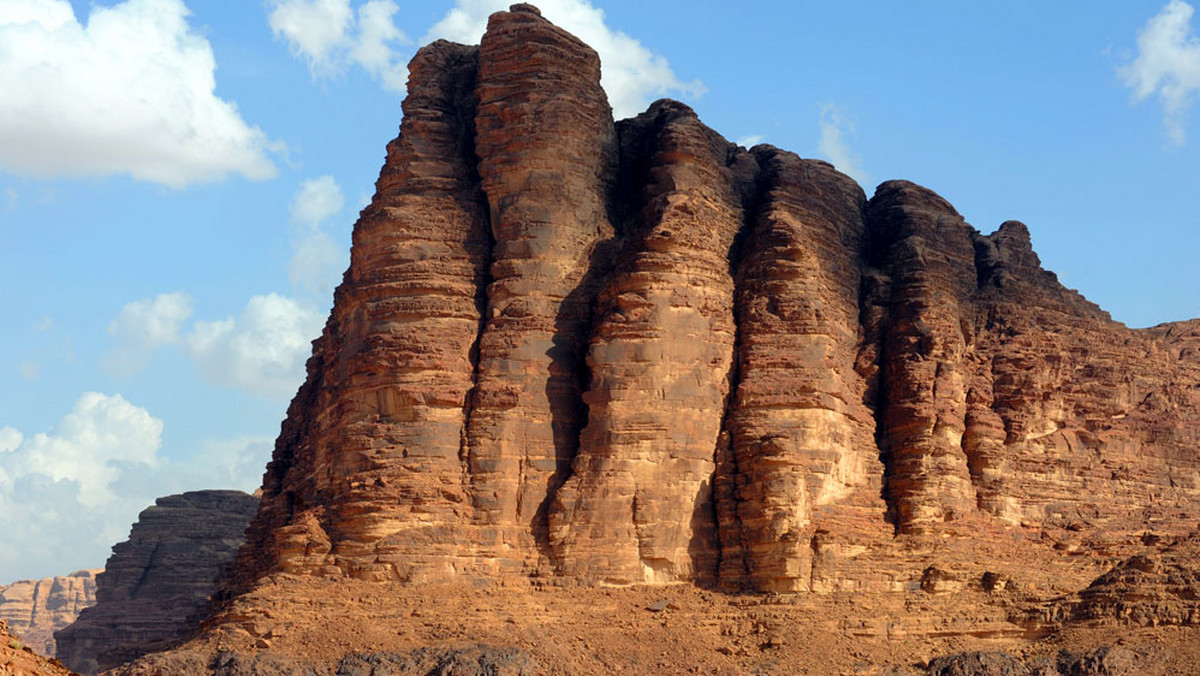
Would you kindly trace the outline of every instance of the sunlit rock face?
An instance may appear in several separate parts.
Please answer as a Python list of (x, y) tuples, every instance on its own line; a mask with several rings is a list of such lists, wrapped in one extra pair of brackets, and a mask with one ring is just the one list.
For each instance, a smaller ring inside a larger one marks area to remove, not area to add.
[(1025, 225), (1010, 221), (984, 236), (938, 194), (906, 181), (888, 181), (868, 195), (832, 166), (765, 145), (746, 150), (725, 140), (682, 104), (661, 100), (635, 118), (613, 123), (594, 51), (523, 4), (492, 16), (480, 47), (434, 42), (414, 57), (399, 136), (390, 144), (374, 197), (355, 226), (351, 261), (264, 478), (263, 499), (229, 588), (234, 594), (273, 574), (424, 583), (691, 584), (763, 591), (908, 590), (919, 542), (991, 534), (1031, 546), (1021, 533), (1186, 530), (1200, 506), (1200, 322), (1128, 330), (1042, 268)]
[(21, 642), (45, 657), (55, 657), (54, 632), (73, 622), (81, 611), (96, 602), (96, 576), (102, 570), (81, 570), (70, 574), (35, 580), (20, 580), (8, 585), (0, 585), (0, 619), (7, 622), (8, 630), (19, 638)]

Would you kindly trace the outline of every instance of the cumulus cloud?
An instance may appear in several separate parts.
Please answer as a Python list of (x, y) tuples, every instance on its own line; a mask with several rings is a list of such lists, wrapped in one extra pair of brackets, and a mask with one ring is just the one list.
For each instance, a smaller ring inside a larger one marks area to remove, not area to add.
[(748, 148), (750, 148), (761, 143), (765, 140), (765, 136), (761, 135), (746, 135), (736, 139), (736, 143), (741, 146)]
[(818, 143), (818, 152), (841, 172), (848, 175), (864, 186), (870, 184), (869, 176), (862, 170), (860, 160), (856, 154), (852, 152), (847, 144), (845, 136), (854, 132), (853, 124), (846, 116), (841, 108), (832, 104), (826, 104), (821, 107), (820, 128), (820, 135)]
[(346, 246), (338, 246), (323, 229), (324, 222), (342, 211), (345, 201), (341, 188), (332, 176), (327, 175), (303, 181), (294, 196), (289, 209), (293, 228), (293, 254), (289, 264), (289, 279), (294, 286), (310, 293), (328, 295), (337, 283), (347, 262)]
[(232, 172), (257, 180), (273, 177), (277, 171), (267, 154), (282, 147), (243, 120), (235, 104), (215, 96), (215, 59), (209, 42), (188, 25), (188, 9), (181, 0), (126, 0), (111, 6), (92, 6), (86, 24), (79, 22), (68, 0), (5, 0), (0, 17), (0, 167), (13, 172), (41, 177), (128, 174), (137, 179), (178, 187), (194, 182), (216, 180)]
[(153, 417), (144, 409), (133, 405), (119, 395), (110, 396), (88, 391), (78, 401), (72, 411), (62, 418), (51, 432), (37, 434), (23, 441), (17, 449), (4, 457), (5, 469), (10, 479), (33, 475), (42, 475), (52, 482), (68, 482), (76, 488), (78, 502), (85, 507), (96, 507), (117, 499), (110, 487), (123, 465), (132, 464), (155, 465), (163, 427), (161, 421)]
[[(602, 61), (602, 84), (618, 119), (635, 115), (644, 110), (652, 99), (667, 96), (697, 99), (707, 91), (700, 81), (684, 82), (677, 77), (664, 57), (653, 53), (638, 41), (623, 32), (614, 30), (607, 26), (603, 10), (595, 7), (587, 0), (540, 0), (537, 4), (544, 17), (578, 37), (597, 51)], [(422, 43), (440, 38), (471, 44), (478, 43), (486, 28), (487, 17), (493, 12), (506, 9), (511, 4), (509, 0), (456, 0), (455, 7), (429, 30)]]
[(163, 422), (121, 396), (87, 392), (50, 430), (27, 437), (13, 427), (0, 427), (0, 520), (6, 544), (0, 548), (0, 584), (15, 580), (102, 566), (112, 545), (126, 538), (138, 513), (160, 496), (203, 488), (237, 488), (253, 491), (270, 454), (270, 438), (250, 436), (203, 442), (191, 458), (174, 463), (160, 456)]
[(286, 39), (293, 53), (306, 59), (312, 76), (320, 78), (336, 75), (352, 65), (358, 65), (380, 81), (385, 89), (398, 92), (405, 90), (407, 71), (400, 48), (411, 45), (411, 41), (394, 24), (393, 18), (399, 7), (390, 0), (371, 0), (359, 6), (356, 13), (348, 0), (271, 0), (268, 23), (276, 37)]
[(179, 341), (181, 325), (192, 315), (192, 299), (188, 294), (181, 292), (158, 294), (154, 299), (146, 298), (127, 303), (108, 327), (108, 332), (115, 342), (105, 359), (104, 366), (109, 373), (118, 377), (127, 377), (142, 369), (146, 364), (154, 350)]
[(299, 301), (272, 293), (252, 297), (239, 317), (215, 321), (197, 321), (184, 340), (188, 352), (198, 368), (201, 378), (212, 384), (237, 388), (268, 399), (282, 399), (293, 395), (303, 380), (305, 362), (311, 351), (311, 341), (319, 335), (323, 318), (315, 309)]
[(1118, 69), (1118, 75), (1126, 86), (1132, 90), (1134, 102), (1140, 102), (1156, 93), (1162, 105), (1167, 136), (1173, 145), (1182, 146), (1186, 143), (1185, 117), (1200, 89), (1200, 38), (1193, 34), (1191, 21), (1195, 8), (1181, 0), (1171, 0), (1159, 13), (1150, 19), (1138, 33), (1136, 57), (1129, 63)]

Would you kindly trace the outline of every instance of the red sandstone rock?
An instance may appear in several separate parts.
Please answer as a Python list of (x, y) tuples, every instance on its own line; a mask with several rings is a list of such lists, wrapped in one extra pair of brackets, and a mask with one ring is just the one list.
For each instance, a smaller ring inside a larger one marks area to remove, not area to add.
[(588, 355), (591, 385), (583, 397), (589, 416), (571, 474), (551, 515), (551, 539), (562, 574), (609, 583), (660, 583), (715, 578), (715, 539), (711, 495), (715, 451), (721, 438), (734, 344), (733, 287), (729, 257), (744, 216), (739, 192), (727, 162), (734, 148), (700, 123), (691, 110), (677, 104), (656, 106), (631, 124), (649, 130), (624, 129), (622, 134), (649, 134), (645, 189), (624, 229), (626, 242), (618, 265), (598, 298), (598, 313)]
[(494, 14), (479, 48), (475, 150), (482, 187), (487, 196), (493, 238), (486, 320), (479, 341), (478, 369), (466, 433), (466, 450), (475, 514), (487, 555), (498, 559), (505, 570), (517, 571), (519, 565), (536, 565), (545, 556), (547, 511), (550, 497), (566, 477), (585, 420), (579, 372), (587, 343), (592, 303), (614, 231), (608, 215), (609, 194), (616, 169), (616, 140), (611, 111), (600, 85), (600, 57), (578, 39), (542, 18), (532, 7), (515, 5), (512, 12)]
[(909, 182), (885, 182), (868, 202), (856, 184), (827, 165), (764, 146), (748, 152), (721, 139), (682, 104), (661, 101), (641, 116), (614, 125), (599, 82), (599, 61), (592, 50), (524, 5), (494, 15), (478, 49), (441, 42), (423, 48), (413, 60), (400, 137), (391, 144), (374, 199), (356, 226), (351, 263), (265, 476), (263, 502), (237, 566), (235, 592), (278, 574), (397, 582), (651, 584), (683, 582), (762, 591), (919, 592), (924, 571), (987, 537), (998, 569), (1040, 556), (1069, 557), (1108, 537), (1121, 544), (1148, 526), (1169, 534), (1191, 528), (1200, 501), (1200, 321), (1130, 331), (1041, 268), (1025, 225), (1012, 221), (983, 236), (937, 194)]

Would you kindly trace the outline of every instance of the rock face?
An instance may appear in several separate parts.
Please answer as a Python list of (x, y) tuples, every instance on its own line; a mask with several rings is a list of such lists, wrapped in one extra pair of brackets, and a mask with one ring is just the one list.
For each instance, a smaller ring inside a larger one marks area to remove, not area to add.
[(86, 676), (174, 644), (194, 629), (224, 567), (229, 565), (243, 539), (243, 534), (257, 507), (257, 499), (239, 491), (194, 491), (162, 498), (141, 513), (127, 541), (115, 545), (104, 571), (96, 577), (96, 605), (81, 613), (76, 621), (55, 633), (59, 658), (72, 669)]
[(96, 601), (96, 576), (102, 570), (81, 570), (68, 575), (36, 580), (21, 580), (0, 588), (0, 620), (7, 622), (8, 629), (20, 639), (24, 645), (47, 657), (55, 656), (54, 632), (72, 623), (83, 609), (93, 605)]
[(661, 100), (637, 117), (614, 124), (601, 87), (597, 54), (526, 4), (493, 15), (479, 48), (435, 41), (414, 57), (399, 138), (390, 144), (375, 196), (355, 228), (351, 263), (269, 464), (260, 508), (236, 567), (233, 593), (277, 573), (417, 584), (549, 581), (580, 585), (686, 583), (761, 591), (910, 590), (912, 544), (989, 532), (1003, 538), (1031, 532), (1184, 532), (1200, 505), (1200, 320), (1129, 330), (1042, 269), (1025, 225), (1012, 221), (982, 235), (935, 192), (905, 181), (886, 181), (869, 200), (859, 186), (827, 164), (764, 145), (747, 150), (725, 140), (682, 104)]

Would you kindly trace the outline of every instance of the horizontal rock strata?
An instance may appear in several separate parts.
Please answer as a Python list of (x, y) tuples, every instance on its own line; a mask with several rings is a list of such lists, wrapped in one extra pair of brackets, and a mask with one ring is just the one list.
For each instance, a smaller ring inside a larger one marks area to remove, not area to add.
[(10, 632), (16, 635), (24, 645), (47, 657), (55, 657), (54, 632), (65, 627), (75, 620), (81, 611), (96, 602), (96, 576), (102, 570), (81, 570), (68, 575), (36, 580), (21, 580), (8, 585), (0, 585), (0, 619), (6, 622)]
[(1200, 505), (1200, 321), (1129, 330), (1042, 269), (1025, 225), (1011, 220), (984, 236), (936, 192), (902, 180), (883, 183), (871, 197), (831, 166), (764, 145), (748, 150), (727, 142), (682, 104), (660, 101), (640, 116), (614, 124), (601, 87), (597, 54), (525, 4), (493, 15), (479, 48), (435, 42), (414, 57), (399, 137), (390, 144), (374, 198), (356, 225), (350, 265), (268, 466), (262, 501), (229, 591), (237, 593), (274, 574), (425, 583), (697, 584), (766, 591), (909, 591), (932, 562), (915, 559), (943, 538), (987, 536), (1013, 542), (1012, 557), (1051, 541), (1038, 533), (1183, 532)]
[(84, 610), (74, 622), (55, 633), (59, 658), (72, 669), (87, 676), (137, 658), (144, 654), (171, 647), (194, 629), (216, 587), (217, 579), (232, 562), (259, 500), (239, 491), (211, 491), (192, 492), (161, 498), (140, 514), (127, 540), (114, 546), (105, 570), (96, 577), (96, 605)]

